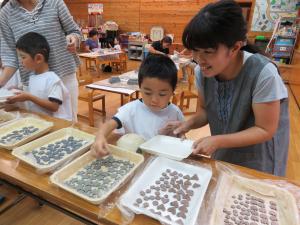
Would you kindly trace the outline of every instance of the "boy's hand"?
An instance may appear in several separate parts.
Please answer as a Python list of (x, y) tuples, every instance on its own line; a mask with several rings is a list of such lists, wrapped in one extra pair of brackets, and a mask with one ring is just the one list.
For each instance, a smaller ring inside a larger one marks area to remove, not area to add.
[(108, 150), (109, 148), (106, 140), (105, 137), (100, 137), (102, 138), (97, 138), (93, 145), (92, 144), (91, 151), (92, 155), (93, 155), (98, 158), (104, 157), (105, 156), (109, 154), (109, 150)]
[(71, 34), (66, 36), (67, 44), (67, 50), (72, 53), (75, 53), (76, 51), (76, 46), (77, 38), (73, 35)]
[(193, 154), (201, 154), (209, 156), (215, 152), (219, 148), (219, 144), (218, 140), (220, 140), (215, 136), (211, 136), (207, 137), (201, 138), (194, 142), (193, 145)]
[(7, 103), (11, 104), (14, 103), (18, 102), (22, 102), (30, 100), (30, 99), (32, 95), (29, 93), (24, 91), (18, 90), (19, 91), (15, 91), (15, 94), (17, 95), (7, 98)]
[(174, 136), (182, 138), (186, 137), (185, 136), (185, 132), (186, 134), (189, 130), (189, 128), (187, 126), (186, 122), (180, 121), (170, 121), (169, 123), (168, 121), (164, 127), (159, 130), (162, 131), (170, 131), (173, 133), (169, 136)]
[(166, 123), (163, 127), (159, 129), (158, 134), (161, 135), (174, 136), (178, 136), (174, 134), (174, 130), (177, 128), (179, 123), (182, 123), (179, 121), (170, 121)]

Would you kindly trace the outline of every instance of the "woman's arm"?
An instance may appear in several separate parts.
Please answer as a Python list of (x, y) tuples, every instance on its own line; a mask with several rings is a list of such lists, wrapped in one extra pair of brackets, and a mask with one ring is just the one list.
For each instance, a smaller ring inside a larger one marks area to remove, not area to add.
[(73, 19), (73, 18), (63, 0), (58, 0), (57, 7), (59, 19), (63, 29), (67, 36), (71, 34), (74, 35), (79, 39), (81, 39), (81, 33), (80, 29)]
[(74, 22), (73, 18), (70, 13), (68, 9), (63, 0), (58, 0), (57, 8), (58, 12), (59, 20), (61, 24), (63, 30), (66, 35), (67, 43), (67, 47), (68, 51), (72, 53), (76, 52), (76, 46), (79, 46), (79, 44), (82, 38), (80, 29), (76, 23)]
[(10, 67), (4, 66), (2, 73), (0, 75), (0, 88), (5, 85), (8, 81), (13, 75), (17, 70), (16, 68), (12, 67)]
[(254, 126), (243, 131), (238, 132), (233, 134), (224, 135), (220, 135), (219, 140), (220, 138), (221, 148), (227, 148), (242, 147), (256, 144), (264, 142), (272, 138), (276, 131), (278, 126), (280, 113), (280, 100), (272, 102), (264, 103), (257, 103), (252, 106), (254, 112), (255, 120), (255, 124)]
[(149, 52), (153, 54), (157, 54), (166, 55), (166, 54), (157, 50), (152, 46), (149, 47)]
[(1, 39), (0, 37), (1, 44), (0, 53), (2, 64), (3, 70), (1, 75), (0, 73), (0, 87), (5, 85), (7, 82), (13, 75), (17, 70), (19, 66), (17, 54), (16, 49), (16, 44), (13, 32), (9, 25), (8, 20), (8, 11), (3, 9), (1, 10), (0, 19), (0, 31)]
[(230, 148), (243, 147), (249, 146), (264, 142), (271, 139), (274, 135), (277, 129), (279, 121), (280, 113), (280, 100), (266, 103), (257, 103), (252, 105), (254, 113), (255, 119), (255, 124), (254, 126), (236, 133), (220, 135), (213, 136), (202, 138), (194, 142), (193, 151), (196, 154), (201, 154), (210, 155), (218, 149), (225, 148)]

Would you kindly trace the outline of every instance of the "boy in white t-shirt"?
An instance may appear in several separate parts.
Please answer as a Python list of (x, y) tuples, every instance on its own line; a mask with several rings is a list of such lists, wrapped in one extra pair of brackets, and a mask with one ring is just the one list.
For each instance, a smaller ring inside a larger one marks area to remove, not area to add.
[(115, 129), (123, 128), (126, 133), (135, 133), (141, 136), (147, 140), (158, 134), (169, 135), (168, 128), (164, 126), (167, 122), (174, 121), (183, 121), (184, 117), (179, 108), (175, 105), (169, 102), (175, 90), (177, 82), (177, 69), (173, 61), (169, 57), (161, 55), (153, 55), (151, 54), (144, 60), (139, 69), (138, 80), (142, 98), (131, 102), (121, 107), (112, 119), (101, 125), (97, 134), (95, 143), (92, 147), (92, 153), (97, 156), (103, 156), (108, 154), (106, 137)]
[(34, 72), (34, 74), (30, 76), (28, 87), (24, 87), (25, 90), (17, 91), (15, 96), (8, 98), (8, 103), (23, 102), (28, 101), (27, 107), (30, 111), (42, 113), (59, 118), (70, 120), (72, 120), (72, 111), (70, 95), (60, 78), (53, 72), (49, 71), (48, 60), (49, 58), (50, 48), (46, 38), (39, 34), (34, 32), (29, 32), (21, 37), (17, 42), (16, 47), (23, 67), (28, 70)]

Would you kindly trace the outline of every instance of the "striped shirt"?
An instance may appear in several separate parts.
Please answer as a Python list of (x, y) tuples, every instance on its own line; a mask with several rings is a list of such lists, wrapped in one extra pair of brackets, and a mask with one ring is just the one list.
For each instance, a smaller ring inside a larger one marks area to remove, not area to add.
[(81, 33), (79, 28), (75, 22), (63, 0), (39, 0), (37, 6), (31, 11), (24, 9), (17, 0), (11, 0), (1, 9), (0, 16), (1, 42), (1, 57), (3, 66), (18, 68), (20, 69), (21, 81), (24, 85), (28, 85), (29, 77), (32, 73), (24, 69), (17, 55), (16, 48), (16, 41), (23, 35), (29, 32), (36, 32), (42, 34), (47, 40), (50, 46), (49, 69), (54, 72), (60, 77), (74, 74), (80, 62), (78, 56), (74, 53), (67, 52), (67, 46), (66, 35), (72, 34), (77, 36), (80, 40), (81, 36)]

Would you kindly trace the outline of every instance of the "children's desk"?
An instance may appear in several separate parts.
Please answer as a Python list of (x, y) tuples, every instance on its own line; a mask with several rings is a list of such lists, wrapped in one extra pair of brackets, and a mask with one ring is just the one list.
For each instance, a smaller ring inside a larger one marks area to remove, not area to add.
[(100, 81), (98, 81), (92, 84), (86, 85), (86, 88), (97, 90), (99, 90), (113, 93), (120, 94), (121, 101), (121, 105), (125, 104), (124, 96), (129, 97), (129, 102), (133, 99), (137, 99), (139, 96), (139, 89), (138, 85), (127, 85), (127, 80), (130, 78), (136, 77), (137, 79), (137, 72), (135, 71), (130, 71), (120, 75), (119, 78), (123, 81), (119, 83), (111, 84), (109, 83), (109, 79), (105, 79)]

